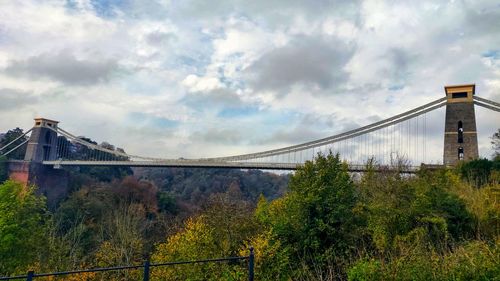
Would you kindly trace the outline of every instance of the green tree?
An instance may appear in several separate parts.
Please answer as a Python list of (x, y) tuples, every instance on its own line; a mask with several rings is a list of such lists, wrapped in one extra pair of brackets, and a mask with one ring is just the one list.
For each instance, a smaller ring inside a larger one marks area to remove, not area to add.
[(216, 241), (216, 245), (218, 252), (213, 254), (220, 256), (233, 256), (237, 255), (242, 242), (259, 231), (259, 227), (253, 215), (254, 209), (251, 203), (243, 199), (243, 195), (237, 185), (232, 185), (227, 192), (214, 194), (209, 198), (208, 205), (203, 212), (204, 216), (207, 218), (206, 223), (213, 231)]
[(25, 187), (20, 183), (9, 180), (0, 185), (0, 275), (8, 275), (20, 271), (25, 271), (28, 266), (36, 261), (40, 249), (44, 244), (45, 223), (47, 219), (47, 212), (45, 204), (45, 199), (34, 194), (35, 187)]
[[(494, 239), (497, 222), (494, 211), (497, 200), (489, 188), (477, 189), (462, 181), (454, 171), (444, 170), (431, 171), (423, 169), (415, 177), (403, 177), (396, 173), (368, 173), (363, 176), (360, 183), (361, 199), (367, 222), (367, 232), (375, 248), (363, 252), (359, 260), (351, 265), (347, 273), (349, 280), (489, 280), (470, 276), (473, 272), (484, 268), (489, 271), (484, 275), (495, 276), (497, 246), (488, 247), (499, 242)], [(471, 247), (475, 252), (468, 256), (461, 245), (468, 244), (474, 236), (477, 231), (476, 237), (490, 238), (490, 241), (475, 241), (480, 248)], [(463, 274), (468, 277), (457, 277)], [(449, 257), (459, 257), (453, 260)]]
[[(143, 245), (145, 241), (143, 232), (147, 229), (144, 226), (144, 213), (139, 204), (132, 204), (131, 205), (119, 207), (109, 212), (105, 219), (100, 225), (100, 244), (95, 254), (95, 258), (96, 266), (100, 267), (137, 264), (143, 262)], [(121, 271), (119, 272), (102, 274), (109, 280), (136, 280), (140, 279), (137, 271)]]
[(491, 138), (491, 143), (494, 150), (494, 155), (493, 155), (495, 159), (498, 159), (500, 156), (500, 129), (499, 127), (498, 131), (493, 134)]
[(174, 196), (169, 192), (161, 191), (157, 192), (158, 207), (161, 212), (165, 212), (173, 214), (177, 214), (178, 212), (178, 208), (177, 203)]
[(458, 177), (452, 173), (444, 170), (435, 172), (422, 170), (417, 177), (409, 178), (402, 177), (397, 173), (365, 173), (360, 183), (360, 189), (362, 205), (367, 224), (366, 230), (371, 242), (379, 254), (389, 255), (395, 253), (402, 243), (414, 241), (415, 235), (419, 234), (418, 238), (433, 247), (443, 248), (453, 239), (457, 241), (465, 237), (471, 236), (473, 232), (473, 217), (468, 211), (463, 200), (453, 192), (461, 183)]
[(375, 172), (375, 167), (370, 162), (367, 166), (367, 172), (363, 174), (361, 180), (358, 185), (360, 194), (361, 208), (367, 224), (365, 230), (369, 236), (368, 248), (373, 248), (382, 254), (392, 252), (394, 240), (398, 235), (405, 234), (411, 230), (414, 219), (409, 211), (415, 198), (415, 191), (409, 180), (400, 176), (398, 172), (387, 172), (381, 173)]
[(417, 226), (428, 225), (426, 221), (433, 218), (444, 221), (448, 235), (456, 241), (470, 237), (473, 232), (473, 222), (471, 213), (467, 209), (464, 200), (460, 199), (454, 192), (461, 183), (458, 178), (452, 171), (441, 170), (434, 172), (426, 171), (420, 174), (418, 178), (412, 183), (415, 187), (416, 196), (415, 200), (412, 204), (412, 211), (419, 222)]
[(473, 215), (475, 239), (487, 241), (495, 241), (496, 237), (500, 237), (500, 184), (493, 184), (478, 188), (466, 182), (462, 182), (453, 188), (452, 192), (464, 201), (468, 211)]
[[(295, 267), (300, 263), (307, 267), (314, 267), (324, 268), (328, 265), (335, 264), (336, 270), (344, 266), (343, 262), (352, 254), (358, 241), (357, 231), (359, 222), (356, 210), (357, 196), (354, 184), (348, 172), (347, 165), (341, 162), (339, 156), (331, 153), (327, 155), (319, 154), (313, 162), (309, 161), (299, 168), (291, 178), (289, 186), (290, 190), (284, 197), (270, 203), (266, 210), (266, 206), (259, 206), (258, 217), (265, 218), (263, 222), (267, 222), (271, 232), (270, 248), (274, 247), (277, 243), (281, 244), (281, 251), (288, 252)], [(281, 254), (275, 254), (281, 261), (286, 261)]]
[[(196, 217), (188, 219), (183, 229), (177, 233), (167, 238), (166, 242), (158, 244), (152, 257), (152, 261), (157, 263), (177, 261), (186, 261), (193, 260), (210, 259), (222, 257), (228, 257), (229, 253), (221, 254), (221, 245), (229, 245), (233, 242), (238, 242), (238, 247), (244, 241), (230, 241), (221, 235), (224, 230), (220, 229), (215, 229), (207, 224), (213, 219), (203, 215)], [(205, 263), (180, 266), (163, 267), (155, 270), (153, 274), (153, 280), (247, 280), (245, 263)], [(248, 255), (247, 251), (244, 255)], [(236, 254), (231, 255), (236, 257)]]
[[(168, 237), (166, 242), (158, 244), (152, 257), (152, 261), (157, 263), (166, 262), (204, 259), (215, 258), (214, 253), (217, 252), (215, 237), (211, 228), (204, 222), (206, 218), (202, 216), (189, 219), (185, 224), (183, 229), (174, 235)], [(208, 280), (214, 268), (213, 264), (208, 263), (197, 266), (170, 267), (162, 267), (155, 271), (153, 276), (158, 280)]]
[(496, 157), (494, 160), (482, 159), (473, 160), (466, 162), (462, 164), (457, 168), (462, 178), (467, 181), (474, 186), (478, 188), (494, 181), (498, 181), (497, 176), (500, 171), (500, 158)]
[(4, 156), (0, 156), (0, 183), (1, 183), (8, 179), (8, 167), (7, 158)]
[[(85, 226), (81, 235), (81, 245), (86, 253), (91, 253), (103, 243), (109, 239), (113, 246), (126, 248), (133, 243), (129, 242), (127, 234), (134, 234), (142, 241), (146, 248), (155, 241), (147, 241), (154, 234), (151, 228), (158, 215), (157, 194), (157, 188), (151, 183), (144, 181), (138, 181), (132, 177), (127, 177), (122, 180), (109, 183), (91, 183), (72, 193), (68, 199), (60, 205), (55, 214), (61, 233), (65, 234), (70, 231), (76, 221), (81, 221)], [(128, 233), (123, 230), (128, 224), (130, 228)], [(126, 258), (131, 259), (127, 252)]]
[[(166, 242), (157, 244), (152, 260), (156, 262), (162, 262), (186, 260), (194, 260), (243, 255), (248, 255), (248, 247), (245, 253), (241, 253), (241, 248), (244, 242), (257, 233), (259, 228), (253, 215), (253, 207), (247, 202), (243, 201), (241, 192), (237, 186), (233, 185), (226, 193), (213, 194), (201, 215), (188, 219), (181, 231), (167, 238)], [(218, 264), (211, 263), (200, 265), (192, 265), (180, 267), (172, 267), (155, 270), (159, 280), (244, 280), (246, 273), (245, 264)]]
[[(20, 138), (13, 143), (7, 147), (5, 147), (5, 146), (19, 137), (24, 134), (23, 130), (19, 128), (17, 128), (7, 131), (7, 132), (0, 141), (0, 148), (2, 148), (1, 153), (5, 153), (19, 145), (28, 139), (26, 136)], [(24, 159), (27, 146), (26, 144), (25, 144), (20, 147), (8, 155), (7, 158), (12, 159)]]

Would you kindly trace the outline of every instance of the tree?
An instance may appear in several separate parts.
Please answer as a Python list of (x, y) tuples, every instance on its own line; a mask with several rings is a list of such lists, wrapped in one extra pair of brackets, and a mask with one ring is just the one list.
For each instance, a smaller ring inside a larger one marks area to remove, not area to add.
[[(120, 181), (115, 181), (111, 183), (93, 183), (87, 186), (83, 186), (80, 190), (73, 192), (67, 200), (60, 205), (55, 215), (59, 223), (61, 233), (65, 234), (74, 226), (74, 222), (82, 220), (85, 227), (82, 236), (82, 246), (85, 252), (91, 252), (98, 247), (104, 242), (119, 236), (126, 237), (122, 226), (128, 224), (130, 225), (129, 235), (139, 233), (138, 237), (145, 240), (142, 244), (148, 244), (148, 236), (153, 234), (150, 230), (152, 220), (157, 217), (158, 213), (157, 196), (157, 188), (151, 183), (144, 181), (138, 181), (132, 177), (127, 177)], [(125, 240), (122, 245), (128, 245), (125, 238), (118, 238), (113, 243), (118, 244)]]
[(369, 238), (368, 247), (381, 253), (387, 253), (392, 250), (394, 240), (398, 235), (405, 234), (411, 230), (412, 217), (408, 210), (410, 209), (415, 198), (415, 192), (408, 179), (400, 176), (397, 172), (393, 173), (389, 172), (379, 173), (375, 172), (376, 167), (370, 161), (367, 166), (368, 170), (363, 174), (359, 183), (360, 197), (363, 212), (366, 222), (366, 231)]
[(45, 204), (45, 199), (34, 194), (35, 188), (31, 186), (25, 187), (20, 183), (10, 180), (0, 185), (0, 275), (6, 275), (21, 271), (25, 271), (29, 265), (36, 261), (38, 251), (44, 244), (45, 223), (47, 219), (47, 212)]
[(7, 158), (4, 156), (0, 156), (0, 183), (1, 183), (8, 179), (8, 167)]
[[(206, 202), (213, 193), (224, 193), (232, 186), (238, 186), (240, 190), (244, 200), (249, 201), (256, 202), (260, 194), (271, 200), (281, 196), (286, 192), (289, 177), (286, 175), (278, 175), (257, 170), (245, 171), (230, 169), (213, 169), (191, 168), (157, 168), (153, 169), (145, 168), (138, 168), (134, 169), (134, 176), (154, 182), (162, 192), (167, 192), (175, 201), (180, 216), (184, 216), (199, 211), (200, 203)], [(165, 193), (164, 197), (168, 197)]]
[[(438, 280), (457, 279), (458, 275), (471, 273), (482, 268), (482, 264), (489, 264), (483, 268), (491, 271), (484, 275), (494, 276), (497, 263), (495, 257), (496, 245), (492, 248), (481, 248), (478, 256), (461, 251), (460, 259), (466, 259), (459, 262), (447, 260), (456, 250), (460, 250), (463, 243), (474, 237), (474, 214), (469, 211), (470, 203), (479, 200), (484, 201), (473, 207), (481, 218), (476, 218), (480, 223), (489, 222), (488, 229), (498, 229), (495, 213), (491, 216), (496, 198), (488, 197), (489, 193), (478, 194), (479, 190), (461, 181), (459, 176), (452, 171), (444, 169), (433, 171), (422, 169), (415, 177), (407, 177), (394, 173), (365, 173), (360, 182), (361, 201), (366, 220), (366, 233), (374, 246), (361, 254), (359, 260), (351, 265), (347, 272), (348, 280)], [(493, 239), (489, 241), (481, 241), (481, 245), (498, 243)], [(494, 236), (494, 231), (488, 231), (488, 237), (482, 235), (482, 239)], [(468, 280), (475, 279), (468, 276), (457, 280)], [(460, 270), (466, 269), (465, 272), (454, 272)], [(483, 262), (478, 261), (484, 258)]]
[(258, 231), (259, 227), (253, 215), (253, 207), (251, 203), (244, 200), (241, 191), (237, 185), (232, 185), (227, 192), (214, 194), (209, 198), (208, 205), (203, 212), (207, 219), (206, 223), (213, 231), (216, 241), (216, 245), (219, 252), (215, 255), (228, 256), (233, 256), (237, 254), (240, 246), (243, 241)]
[(457, 241), (472, 234), (473, 226), (473, 220), (465, 205), (464, 201), (452, 192), (461, 184), (458, 177), (451, 172), (444, 170), (435, 171), (421, 170), (417, 177), (407, 178), (395, 173), (367, 173), (363, 175), (360, 184), (361, 201), (366, 219), (366, 233), (369, 237), (369, 245), (375, 249), (368, 249), (375, 253), (389, 256), (396, 253), (402, 244), (408, 242), (412, 243), (417, 241), (416, 236), (427, 246), (435, 248), (439, 250), (446, 246), (452, 241)]
[[(183, 229), (177, 233), (167, 238), (166, 242), (157, 245), (151, 260), (158, 262), (207, 259), (220, 257), (237, 256), (240, 252), (242, 244), (252, 236), (256, 234), (259, 228), (253, 215), (253, 209), (249, 203), (242, 200), (242, 194), (237, 186), (233, 185), (226, 193), (213, 194), (201, 215), (188, 219)], [(210, 263), (201, 265), (193, 265), (181, 267), (172, 267), (155, 270), (157, 275), (168, 280), (245, 280), (246, 268), (241, 264), (219, 264)], [(248, 249), (243, 255), (248, 255)]]
[[(179, 261), (193, 260), (215, 258), (214, 254), (217, 250), (215, 246), (216, 241), (211, 228), (204, 222), (205, 217), (201, 216), (194, 218), (190, 218), (185, 224), (183, 230), (168, 238), (166, 242), (158, 244), (152, 257), (152, 261), (157, 263)], [(162, 267), (154, 271), (155, 276), (161, 277), (167, 280), (209, 280), (210, 273), (214, 270), (214, 265), (209, 263), (195, 266), (190, 265), (179, 267)]]
[[(132, 204), (123, 206), (117, 208), (107, 214), (104, 220), (100, 225), (100, 244), (95, 255), (96, 266), (100, 267), (137, 264), (142, 262), (143, 246), (145, 241), (143, 233), (146, 229), (144, 227), (144, 217), (142, 207), (137, 204)], [(140, 279), (137, 271), (121, 271), (117, 273), (104, 273), (105, 278), (110, 280), (113, 275), (118, 280), (136, 280)]]
[[(16, 139), (24, 134), (23, 130), (19, 128), (14, 128), (16, 129), (9, 130), (3, 137), (0, 141), (0, 148), (2, 148), (2, 153), (5, 153), (19, 145), (28, 139), (26, 136), (23, 136), (7, 147), (3, 148), (5, 146)], [(7, 158), (12, 159), (24, 159), (27, 145), (25, 144), (20, 147), (14, 151), (7, 155)]]
[(500, 159), (498, 156), (495, 160), (491, 161), (487, 159), (479, 159), (473, 160), (463, 163), (457, 167), (460, 174), (463, 179), (467, 181), (471, 184), (478, 188), (487, 184), (491, 182), (495, 178), (494, 173), (498, 173), (500, 170)]
[(289, 186), (290, 192), (283, 197), (270, 203), (266, 215), (262, 215), (263, 207), (259, 206), (260, 217), (268, 217), (268, 226), (271, 231), (271, 247), (277, 243), (282, 244), (282, 251), (289, 252), (294, 265), (302, 263), (306, 266), (316, 266), (320, 268), (334, 264), (340, 267), (344, 266), (341, 261), (352, 254), (357, 241), (356, 231), (357, 227), (357, 217), (355, 209), (357, 198), (355, 187), (348, 173), (347, 165), (341, 162), (339, 156), (331, 153), (327, 155), (318, 155), (313, 162), (309, 161), (299, 168), (291, 178)]
[(491, 143), (494, 150), (494, 158), (499, 158), (500, 156), (500, 129), (499, 127), (498, 131), (493, 134), (491, 138)]

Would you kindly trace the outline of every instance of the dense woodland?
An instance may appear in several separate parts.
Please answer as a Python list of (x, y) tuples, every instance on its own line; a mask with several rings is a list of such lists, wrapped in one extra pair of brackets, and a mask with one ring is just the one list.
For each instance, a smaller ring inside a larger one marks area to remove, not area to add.
[[(492, 138), (496, 153), (491, 160), (484, 159), (463, 163), (454, 169), (422, 170), (415, 176), (405, 176), (394, 170), (376, 172), (376, 161), (367, 162), (369, 171), (355, 177), (347, 172), (347, 167), (336, 154), (319, 155), (314, 162), (308, 162), (293, 174), (278, 175), (256, 171), (187, 169), (139, 169), (135, 170), (95, 168), (71, 171), (71, 194), (52, 208), (48, 208), (44, 197), (36, 195), (36, 186), (27, 187), (5, 179), (5, 167), (0, 167), (0, 264), (0, 276), (23, 274), (29, 269), (42, 272), (120, 265), (139, 264), (148, 259), (159, 262), (248, 255), (249, 247), (254, 246), (256, 255), (256, 280), (496, 280), (500, 274), (500, 176), (499, 137)], [(227, 263), (156, 268), (152, 270), (153, 280), (246, 280), (246, 263)], [(81, 274), (64, 280), (140, 280), (140, 271)]]

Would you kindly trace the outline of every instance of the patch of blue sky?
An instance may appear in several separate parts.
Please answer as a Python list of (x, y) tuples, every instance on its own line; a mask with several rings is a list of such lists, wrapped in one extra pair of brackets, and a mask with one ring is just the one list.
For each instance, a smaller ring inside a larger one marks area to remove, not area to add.
[(97, 15), (104, 18), (112, 18), (116, 16), (116, 8), (118, 8), (122, 7), (126, 4), (126, 0), (91, 0), (91, 4), (93, 7)]
[(488, 50), (488, 51), (483, 53), (482, 56), (486, 58), (489, 58), (497, 60), (500, 59), (500, 50)]
[(181, 104), (186, 106), (198, 112), (202, 112), (204, 110), (208, 107), (212, 107), (213, 105), (213, 101), (212, 103), (209, 97), (208, 97), (195, 94), (187, 94), (177, 101)]
[(215, 39), (219, 38), (223, 38), (225, 34), (225, 30), (224, 27), (214, 27), (209, 30), (210, 31), (206, 30), (204, 26), (199, 24), (200, 23), (194, 23), (193, 25), (192, 23), (193, 28), (197, 33), (200, 39), (199, 39), (201, 43), (208, 44), (207, 46), (212, 46), (212, 41)]
[(154, 96), (159, 95), (164, 93), (166, 87), (166, 81), (162, 80), (161, 77), (154, 76), (147, 73), (140, 72), (133, 75), (128, 75), (126, 79), (124, 79), (119, 82), (129, 95), (138, 96)]
[(240, 79), (235, 79), (226, 77), (223, 73), (219, 73), (218, 76), (219, 81), (223, 84), (229, 89), (236, 90), (240, 89), (243, 90), (245, 85), (244, 86), (244, 81)]
[(259, 108), (255, 106), (244, 106), (246, 107), (234, 108), (225, 108), (220, 111), (217, 115), (217, 117), (222, 118), (232, 118), (243, 117), (252, 116), (259, 113)]
[(246, 136), (248, 143), (262, 143), (262, 140), (270, 138), (277, 132), (280, 131), (295, 127), (300, 121), (302, 117), (301, 113), (290, 111), (259, 110), (254, 113), (246, 116), (240, 115), (236, 112), (231, 112), (237, 115), (231, 118), (227, 117), (220, 121), (219, 122), (224, 124), (239, 131)]
[(398, 91), (404, 89), (405, 85), (403, 84), (394, 84), (396, 85), (392, 85), (388, 87), (388, 90), (393, 91)]
[(167, 62), (165, 66), (171, 68), (169, 67), (173, 67), (177, 68), (181, 67), (186, 70), (191, 74), (194, 74), (200, 76), (204, 75), (206, 71), (206, 66), (210, 64), (210, 57), (202, 55), (195, 57), (184, 55), (180, 55), (175, 58), (172, 62)]
[[(183, 65), (192, 66), (198, 67), (203, 65), (204, 64), (200, 62), (200, 60), (189, 56), (183, 55), (176, 57), (176, 62)], [(207, 60), (206, 60), (207, 62), (209, 61)]]
[(155, 96), (161, 94), (163, 91), (163, 87), (154, 84), (144, 83), (127, 83), (126, 88), (128, 94), (135, 96)]
[(255, 119), (259, 123), (272, 128), (287, 127), (287, 128), (296, 124), (302, 117), (301, 113), (289, 110), (283, 111), (282, 110), (278, 111), (265, 110), (259, 112)]
[(234, 91), (240, 90), (244, 90), (245, 88), (245, 84), (244, 80), (240, 79), (236, 79), (228, 78), (225, 76), (222, 76), (218, 77), (220, 82), (226, 86), (226, 88), (231, 89)]
[(260, 143), (264, 140), (271, 138), (278, 132), (282, 131), (286, 131), (297, 126), (301, 121), (303, 116), (299, 112), (289, 111), (264, 111), (255, 116), (247, 121), (252, 123), (251, 129), (254, 136), (251, 140), (251, 142)]
[(2, 45), (8, 43), (9, 43), (8, 36), (6, 30), (1, 27), (0, 28), (0, 45)]
[(132, 122), (133, 123), (141, 123), (150, 126), (162, 129), (167, 129), (174, 128), (178, 126), (180, 122), (176, 120), (172, 120), (167, 118), (153, 116), (140, 112), (130, 112), (127, 117), (128, 121)]
[(66, 8), (72, 10), (70, 9), (75, 9), (77, 8), (77, 4), (75, 0), (66, 0), (65, 5)]
[[(116, 16), (116, 8), (123, 8), (126, 4), (127, 0), (91, 0), (90, 3), (95, 12), (99, 17), (106, 18), (112, 18)], [(78, 9), (78, 1), (74, 0), (66, 0), (66, 5), (65, 5), (67, 9), (72, 10)]]
[(395, 96), (391, 95), (389, 96), (385, 99), (385, 103), (390, 104), (392, 104), (394, 101), (394, 97)]

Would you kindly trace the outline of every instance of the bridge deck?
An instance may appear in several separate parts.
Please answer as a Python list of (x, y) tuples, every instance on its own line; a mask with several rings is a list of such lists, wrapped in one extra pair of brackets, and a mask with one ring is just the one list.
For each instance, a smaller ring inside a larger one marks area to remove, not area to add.
[[(58, 160), (54, 161), (43, 161), (43, 165), (53, 165), (56, 169), (65, 166), (100, 166), (145, 167), (166, 167), (189, 168), (220, 168), (243, 169), (281, 170), (295, 170), (303, 164), (299, 163), (276, 163), (254, 162), (220, 162), (216, 161), (184, 160), (158, 161), (75, 161)], [(420, 168), (420, 166), (406, 166), (400, 169), (393, 167), (381, 166), (375, 169), (379, 171), (392, 170), (397, 170), (401, 173), (416, 173)], [(367, 170), (366, 165), (350, 164), (349, 167), (349, 171), (354, 172), (363, 172)]]

